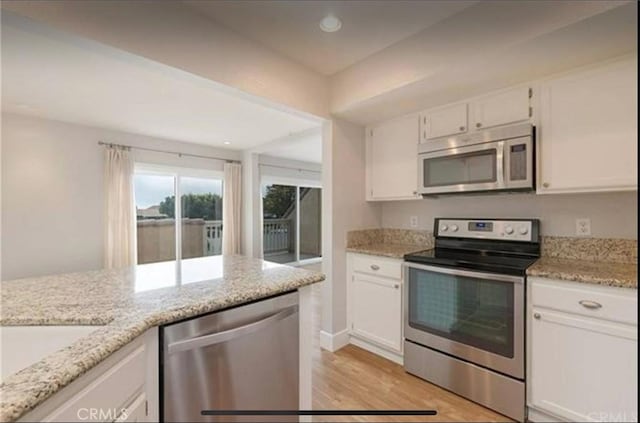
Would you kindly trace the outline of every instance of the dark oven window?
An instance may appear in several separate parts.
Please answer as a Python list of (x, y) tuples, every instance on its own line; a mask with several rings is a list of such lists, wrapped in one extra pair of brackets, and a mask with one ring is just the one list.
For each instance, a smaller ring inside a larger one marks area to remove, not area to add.
[(514, 287), (512, 283), (487, 280), (470, 277), (443, 274), (424, 270), (410, 269), (409, 282), (409, 325), (413, 328), (510, 358), (514, 358)]
[(486, 183), (496, 182), (497, 177), (496, 172), (496, 160), (497, 150), (493, 148), (474, 152), (431, 158), (427, 158), (423, 159), (423, 181), (424, 187), (433, 187), (463, 184)]

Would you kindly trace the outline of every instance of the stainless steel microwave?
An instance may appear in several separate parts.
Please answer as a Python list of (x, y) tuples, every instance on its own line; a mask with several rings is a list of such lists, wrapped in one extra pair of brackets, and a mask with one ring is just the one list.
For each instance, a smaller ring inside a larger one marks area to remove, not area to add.
[(438, 139), (419, 144), (418, 153), (418, 193), (424, 196), (476, 192), (507, 191), (531, 191), (535, 189), (535, 127), (530, 124), (520, 124), (507, 127), (493, 129), (460, 136)]

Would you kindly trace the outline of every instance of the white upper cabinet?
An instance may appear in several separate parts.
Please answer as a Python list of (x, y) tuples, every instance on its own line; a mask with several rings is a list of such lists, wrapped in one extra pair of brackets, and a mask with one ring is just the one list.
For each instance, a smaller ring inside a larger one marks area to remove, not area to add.
[(367, 189), (366, 196), (367, 200), (389, 200), (418, 198), (416, 193), (417, 187), (417, 152), (419, 123), (416, 115), (389, 121), (373, 127), (367, 128), (367, 142), (366, 146), (367, 156)]
[(532, 108), (530, 102), (533, 91), (530, 87), (524, 86), (481, 97), (471, 103), (471, 108), (473, 117), (472, 122), (473, 129), (480, 130), (497, 126), (511, 124), (529, 120), (532, 116)]
[(543, 82), (541, 89), (541, 120), (538, 132), (538, 152), (539, 164), (538, 193), (548, 193), (637, 190), (637, 59), (633, 57), (584, 71), (573, 73)]
[(420, 115), (420, 138), (421, 142), (436, 138), (460, 134), (464, 133), (468, 131), (468, 106), (466, 102), (427, 111)]

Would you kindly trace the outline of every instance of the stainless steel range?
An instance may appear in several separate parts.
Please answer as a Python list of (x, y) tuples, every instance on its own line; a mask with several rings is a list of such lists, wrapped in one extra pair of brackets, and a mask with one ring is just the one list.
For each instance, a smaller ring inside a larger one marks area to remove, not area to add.
[(405, 343), (404, 365), (407, 372), (411, 373), (520, 421), (525, 420), (525, 271), (540, 256), (539, 223), (538, 219), (452, 219), (440, 218), (435, 220), (435, 248), (405, 256), (404, 277), (406, 282), (404, 327)]

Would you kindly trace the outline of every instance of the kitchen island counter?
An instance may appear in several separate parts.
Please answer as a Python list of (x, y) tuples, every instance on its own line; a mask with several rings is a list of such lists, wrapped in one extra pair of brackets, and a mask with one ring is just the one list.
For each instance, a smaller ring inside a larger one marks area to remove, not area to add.
[(6, 378), (0, 386), (0, 421), (13, 421), (19, 418), (149, 329), (153, 327), (266, 298), (325, 280), (322, 274), (237, 255), (207, 257), (142, 265), (124, 269), (96, 271), (5, 281), (0, 284), (1, 299), (0, 326), (38, 326), (95, 325), (96, 329), (86, 336)]

